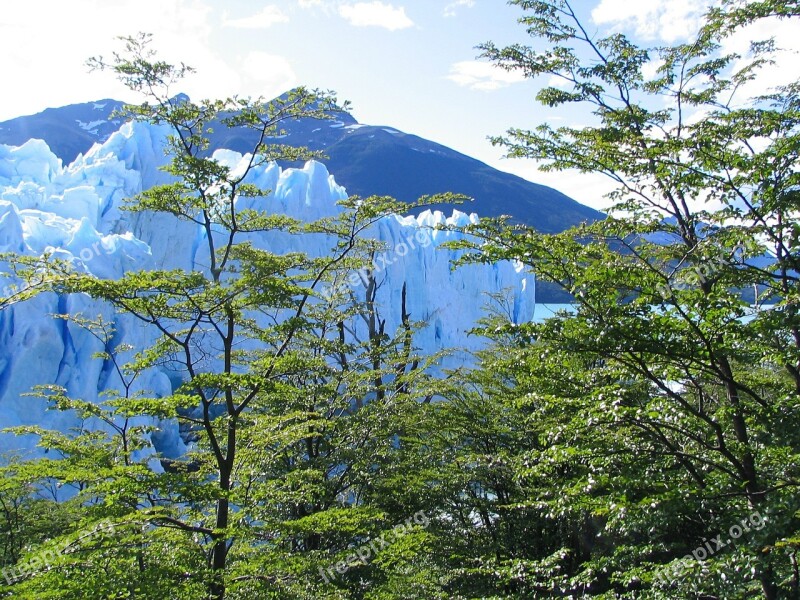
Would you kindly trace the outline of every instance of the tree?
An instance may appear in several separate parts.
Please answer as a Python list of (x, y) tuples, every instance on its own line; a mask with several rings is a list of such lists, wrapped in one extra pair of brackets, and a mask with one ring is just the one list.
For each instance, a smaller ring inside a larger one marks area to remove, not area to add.
[[(574, 169), (608, 175), (617, 185), (614, 210), (605, 221), (551, 236), (486, 221), (467, 229), (480, 240), (470, 244), (473, 260), (519, 259), (544, 280), (555, 282), (574, 296), (575, 311), (517, 331), (513, 343), (499, 341), (514, 386), (497, 399), (511, 410), (538, 415), (532, 431), (546, 446), (519, 453), (515, 476), (553, 489), (530, 488), (527, 502), (510, 505), (518, 512), (533, 504), (547, 511), (551, 532), (565, 519), (577, 528), (580, 513), (587, 523), (578, 529), (594, 542), (582, 545), (565, 539), (565, 552), (548, 565), (544, 549), (531, 548), (534, 570), (519, 579), (552, 577), (554, 596), (563, 593), (634, 597), (798, 597), (797, 541), (798, 431), (800, 338), (798, 334), (797, 160), (800, 88), (793, 82), (752, 99), (744, 94), (772, 59), (773, 42), (753, 42), (749, 56), (721, 53), (721, 41), (747, 25), (768, 18), (797, 18), (800, 8), (795, 1), (724, 2), (708, 14), (701, 30), (689, 43), (644, 49), (618, 33), (601, 38), (591, 34), (568, 0), (511, 1), (526, 12), (520, 20), (532, 37), (548, 42), (545, 48), (483, 44), (483, 55), (505, 69), (559, 78), (564, 85), (541, 89), (537, 100), (548, 106), (587, 107), (597, 125), (579, 128), (542, 125), (533, 131), (514, 129), (493, 141), (507, 148), (509, 156), (538, 159), (546, 170)], [(741, 537), (725, 535), (751, 518), (760, 523)], [(653, 77), (646, 67), (657, 64)]]
[[(33, 546), (12, 592), (46, 597), (241, 598), (338, 598), (349, 588), (364, 591), (357, 571), (330, 582), (320, 565), (337, 564), (358, 546), (392, 525), (396, 516), (364, 503), (382, 455), (391, 451), (417, 400), (433, 394), (426, 368), (435, 357), (418, 357), (412, 343), (414, 327), (402, 306), (402, 326), (395, 336), (381, 325), (359, 340), (353, 320), (381, 321), (373, 296), (359, 299), (336, 284), (361, 268), (375, 245), (364, 233), (375, 221), (402, 207), (390, 198), (346, 199), (338, 216), (307, 224), (259, 206), (270, 193), (251, 183), (254, 172), (268, 161), (294, 161), (314, 156), (307, 150), (267, 144), (287, 119), (330, 118), (341, 110), (332, 94), (298, 88), (271, 102), (238, 98), (194, 103), (169, 91), (191, 68), (159, 61), (149, 46), (149, 35), (124, 38), (125, 53), (89, 61), (95, 68), (112, 70), (131, 89), (145, 94), (146, 102), (124, 108), (124, 116), (170, 128), (167, 144), (169, 182), (146, 190), (128, 202), (127, 210), (162, 213), (196, 225), (204, 232), (203, 267), (192, 271), (137, 271), (112, 281), (74, 272), (62, 277), (56, 289), (61, 293), (85, 293), (157, 330), (159, 337), (152, 348), (118, 347), (113, 324), (82, 316), (64, 316), (91, 330), (106, 350), (99, 355), (115, 372), (117, 384), (100, 406), (67, 397), (63, 390), (51, 387), (41, 390), (58, 408), (74, 410), (106, 427), (61, 433), (26, 427), (21, 433), (37, 433), (60, 459), (37, 462), (37, 480), (70, 485), (83, 512), (72, 538), (42, 569), (35, 558), (50, 546)], [(153, 469), (148, 436), (156, 419), (173, 419), (193, 441), (186, 456), (162, 462), (163, 472)], [(253, 129), (259, 140), (237, 169), (212, 156), (208, 135), (212, 125)], [(331, 246), (328, 254), (275, 253), (260, 248), (258, 236), (275, 233), (320, 238)], [(181, 383), (165, 398), (135, 392), (134, 381), (143, 371), (165, 365), (182, 375)], [(389, 549), (409, 542), (401, 535)], [(453, 201), (444, 195), (430, 201)]]
[(10, 253), (0, 253), (0, 264), (4, 265), (0, 274), (5, 285), (0, 293), (0, 310), (33, 297), (39, 293), (51, 289), (53, 283), (60, 281), (65, 273), (69, 270), (69, 266), (62, 261), (54, 259), (48, 254), (40, 256), (28, 256)]

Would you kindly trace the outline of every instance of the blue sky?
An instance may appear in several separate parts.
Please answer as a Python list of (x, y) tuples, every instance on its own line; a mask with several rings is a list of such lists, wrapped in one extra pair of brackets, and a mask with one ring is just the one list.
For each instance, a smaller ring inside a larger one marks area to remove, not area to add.
[[(341, 99), (352, 101), (354, 116), (363, 123), (391, 126), (444, 144), (501, 169), (556, 188), (591, 206), (604, 207), (608, 184), (598, 176), (539, 172), (531, 161), (506, 160), (486, 139), (511, 127), (531, 128), (541, 123), (580, 125), (585, 115), (545, 109), (534, 102), (534, 93), (548, 81), (527, 81), (476, 60), (478, 43), (491, 40), (497, 43), (532, 42), (516, 21), (522, 11), (499, 0), (118, 0), (37, 0), (5, 3), (0, 14), (0, 52), (6, 85), (0, 100), (0, 120), (40, 111), (46, 107), (110, 97), (132, 100), (108, 75), (88, 73), (83, 63), (90, 55), (108, 55), (119, 47), (113, 37), (142, 31), (153, 32), (157, 46), (167, 60), (190, 63), (198, 71), (181, 89), (196, 99), (234, 94), (272, 97), (298, 84), (335, 90)], [(645, 44), (679, 42), (696, 29), (702, 9), (712, 0), (574, 0), (573, 4), (600, 35), (611, 30), (623, 31)], [(785, 34), (796, 45), (796, 35)]]

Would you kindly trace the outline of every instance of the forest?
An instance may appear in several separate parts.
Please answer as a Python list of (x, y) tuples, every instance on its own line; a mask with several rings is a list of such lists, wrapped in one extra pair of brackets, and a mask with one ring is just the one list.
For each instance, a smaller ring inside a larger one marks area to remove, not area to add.
[[(800, 172), (800, 82), (765, 90), (757, 85), (773, 66), (774, 42), (753, 39), (747, 54), (725, 53), (724, 41), (758, 23), (800, 17), (800, 5), (794, 0), (724, 0), (709, 11), (696, 37), (686, 44), (640, 47), (620, 33), (597, 39), (567, 0), (513, 0), (532, 45), (480, 45), (481, 58), (530, 78), (550, 77), (537, 102), (584, 112), (592, 126), (515, 128), (491, 140), (513, 157), (537, 159), (544, 169), (604, 174), (617, 185), (606, 219), (550, 235), (496, 218), (463, 225), (456, 268), (511, 259), (573, 297), (573, 309), (536, 323), (514, 324), (501, 298), (471, 334), (488, 340), (469, 365), (440, 369), (442, 355), (422, 355), (414, 341), (418, 325), (406, 311), (407, 288), (396, 306), (380, 306), (370, 265), (379, 248), (364, 232), (380, 219), (409, 207), (388, 197), (347, 198), (339, 216), (307, 222), (245, 206), (269, 194), (248, 177), (269, 161), (303, 161), (315, 154), (263, 142), (293, 118), (329, 119), (344, 107), (332, 93), (300, 88), (272, 102), (235, 98), (177, 102), (170, 93), (191, 68), (160, 61), (145, 33), (124, 38), (119, 54), (90, 60), (91, 67), (114, 74), (143, 100), (126, 108), (124, 117), (169, 127), (169, 181), (125, 201), (131, 213), (166, 213), (205, 230), (205, 270), (134, 270), (113, 281), (81, 273), (54, 257), (2, 256), (23, 285), (5, 292), (0, 311), (46, 294), (87, 295), (159, 332), (153, 347), (115, 347), (115, 324), (87, 313), (55, 316), (86, 330), (110, 351), (98, 354), (122, 383), (96, 405), (53, 385), (31, 390), (58, 411), (76, 411), (88, 425), (70, 433), (25, 426), (14, 433), (36, 436), (47, 453), (35, 461), (4, 459), (0, 468), (0, 597), (30, 599), (321, 600), (597, 598), (602, 599), (800, 599)], [(245, 169), (233, 169), (209, 157), (209, 127), (215, 122), (259, 133)], [(267, 251), (252, 241), (262, 232), (325, 239), (331, 248), (325, 257)], [(191, 446), (185, 456), (154, 461), (149, 439), (156, 421), (175, 421)], [(171, 395), (155, 397), (138, 390), (137, 377), (164, 364), (184, 374)], [(399, 328), (387, 331), (386, 310), (397, 311)], [(444, 199), (424, 196), (419, 206)], [(355, 275), (363, 286), (345, 285)]]

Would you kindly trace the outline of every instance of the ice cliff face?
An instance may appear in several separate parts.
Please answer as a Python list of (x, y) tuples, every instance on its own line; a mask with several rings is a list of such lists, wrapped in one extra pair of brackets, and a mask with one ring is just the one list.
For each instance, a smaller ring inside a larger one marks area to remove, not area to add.
[[(105, 142), (65, 167), (43, 142), (34, 139), (19, 147), (0, 146), (0, 251), (36, 255), (47, 252), (101, 278), (115, 278), (130, 270), (157, 268), (202, 269), (198, 253), (204, 234), (195, 224), (179, 221), (168, 215), (120, 211), (122, 200), (166, 179), (158, 167), (166, 162), (163, 149), (165, 129), (141, 124), (127, 124)], [(466, 333), (484, 313), (490, 294), (502, 294), (515, 321), (530, 320), (534, 307), (533, 278), (511, 263), (451, 269), (452, 251), (439, 248), (443, 242), (459, 234), (432, 229), (439, 223), (464, 224), (477, 217), (455, 211), (452, 216), (427, 211), (417, 216), (393, 216), (382, 219), (368, 234), (387, 244), (373, 263), (379, 286), (378, 299), (389, 332), (399, 324), (401, 289), (407, 287), (407, 308), (412, 320), (426, 323), (415, 342), (425, 353), (447, 348), (462, 348), (449, 359), (449, 367), (465, 360), (466, 352), (477, 348), (482, 341)], [(154, 339), (155, 333), (127, 315), (115, 315), (112, 309), (81, 295), (58, 296), (48, 293), (0, 311), (0, 427), (33, 424), (65, 431), (80, 424), (74, 415), (46, 410), (45, 401), (26, 395), (37, 384), (55, 384), (65, 387), (72, 397), (96, 402), (101, 391), (120, 385), (112, 368), (91, 356), (105, 349), (99, 340), (80, 327), (50, 315), (70, 313), (92, 318), (100, 315), (117, 328), (118, 340), (142, 349)], [(273, 192), (266, 198), (247, 199), (248, 206), (309, 220), (334, 214), (346, 193), (320, 163), (308, 162), (303, 169), (281, 169), (274, 164), (258, 169), (251, 182)], [(269, 232), (254, 242), (276, 252), (300, 251), (319, 256), (327, 247), (312, 239)], [(136, 382), (138, 388), (156, 396), (170, 394), (175, 375), (154, 370)], [(164, 423), (153, 441), (168, 457), (184, 449), (175, 427)], [(1, 434), (0, 452), (31, 449), (36, 439)], [(218, 150), (216, 158), (235, 167), (242, 159), (241, 154)], [(0, 289), (15, 283), (9, 276), (0, 276)]]

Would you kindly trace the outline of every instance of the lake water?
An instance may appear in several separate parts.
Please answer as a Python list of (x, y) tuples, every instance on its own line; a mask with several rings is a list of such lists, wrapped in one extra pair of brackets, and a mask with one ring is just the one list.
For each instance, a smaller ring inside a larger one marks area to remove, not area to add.
[(534, 311), (533, 322), (541, 322), (550, 317), (560, 310), (566, 310), (572, 312), (574, 311), (574, 305), (566, 303), (562, 304), (558, 303), (548, 304), (550, 303), (538, 303), (537, 301)]

